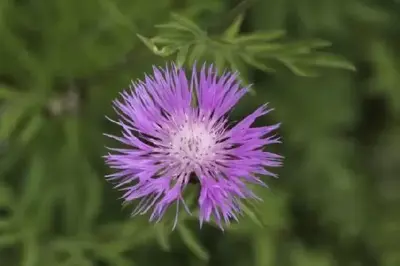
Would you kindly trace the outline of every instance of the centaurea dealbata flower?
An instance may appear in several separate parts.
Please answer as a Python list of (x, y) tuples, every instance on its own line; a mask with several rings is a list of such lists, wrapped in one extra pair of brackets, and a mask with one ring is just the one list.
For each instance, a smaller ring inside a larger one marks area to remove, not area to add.
[(245, 199), (260, 199), (249, 189), (248, 184), (266, 185), (257, 175), (265, 175), (276, 176), (264, 168), (280, 166), (282, 157), (264, 150), (265, 146), (280, 142), (279, 138), (271, 134), (279, 125), (252, 127), (253, 122), (270, 111), (265, 104), (233, 126), (228, 123), (228, 114), (249, 89), (241, 87), (236, 73), (224, 73), (219, 77), (215, 68), (203, 66), (199, 72), (194, 66), (190, 81), (183, 69), (174, 66), (161, 69), (155, 67), (153, 76), (146, 76), (144, 80), (132, 84), (129, 90), (123, 91), (120, 99), (114, 100), (114, 106), (119, 118), (116, 122), (122, 129), (122, 137), (108, 135), (127, 146), (123, 149), (109, 149), (113, 152), (106, 155), (106, 163), (117, 171), (107, 177), (116, 182), (116, 187), (125, 191), (123, 198), (125, 202), (140, 200), (133, 215), (151, 212), (150, 221), (159, 221), (171, 204), (176, 203), (175, 227), (179, 210), (179, 202), (190, 213), (183, 197), (183, 190), (187, 187), (192, 175), (196, 176), (199, 188), (198, 204), (200, 226), (204, 221), (209, 222), (212, 217), (221, 228), (231, 220), (237, 220), (241, 211), (239, 203)]

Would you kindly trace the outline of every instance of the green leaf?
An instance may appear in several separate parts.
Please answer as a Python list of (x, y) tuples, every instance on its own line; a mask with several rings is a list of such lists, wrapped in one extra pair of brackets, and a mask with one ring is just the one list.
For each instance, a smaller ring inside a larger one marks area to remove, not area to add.
[(201, 246), (201, 245), (190, 230), (182, 223), (178, 224), (177, 229), (182, 239), (185, 244), (199, 259), (206, 260), (206, 261), (209, 259), (209, 255), (205, 248)]
[(253, 211), (244, 203), (240, 203), (240, 207), (246, 216), (250, 218), (257, 226), (262, 227), (264, 226), (262, 220), (259, 218), (257, 213)]
[(177, 60), (176, 58), (177, 65), (178, 67), (182, 67), (184, 64), (187, 58), (187, 56), (189, 49), (190, 46), (188, 45), (184, 45), (186, 46), (181, 47), (178, 52), (177, 55)]
[(215, 52), (214, 54), (214, 58), (215, 64), (219, 73), (221, 74), (224, 69), (226, 62), (226, 60), (224, 56), (223, 51), (219, 52)]
[(150, 42), (154, 44), (154, 46), (156, 42), (157, 44), (172, 45), (179, 45), (184, 44), (186, 43), (188, 38), (184, 38), (184, 37), (185, 36), (176, 34), (174, 35), (167, 35), (163, 34), (162, 36), (157, 36), (150, 39)]
[[(227, 52), (226, 55), (227, 62), (228, 62), (231, 68), (231, 70), (236, 71), (239, 73), (239, 77), (243, 86), (248, 86), (250, 82), (249, 81), (247, 74), (247, 70), (245, 66), (242, 61), (238, 58), (237, 58), (236, 54), (235, 54), (231, 52)], [(250, 94), (254, 95), (256, 93), (255, 92), (251, 87), (250, 89)]]
[(244, 34), (239, 36), (234, 39), (235, 43), (245, 45), (252, 44), (250, 43), (268, 42), (276, 40), (281, 38), (285, 36), (286, 32), (283, 30), (272, 30), (274, 31), (259, 32), (248, 34)]
[(176, 22), (170, 22), (168, 23), (158, 24), (154, 26), (157, 28), (164, 29), (162, 30), (169, 29), (178, 30), (182, 31), (186, 31), (192, 33), (194, 32), (189, 28), (182, 25)]
[[(281, 52), (284, 50), (284, 46), (282, 44), (276, 43), (265, 43), (261, 44), (253, 44), (245, 46), (244, 49), (245, 53), (248, 52), (246, 53), (256, 54), (261, 57), (262, 56), (270, 56), (272, 52), (273, 53)], [(276, 55), (274, 54), (273, 54), (274, 56)]]
[(307, 77), (314, 77), (318, 76), (317, 72), (316, 71), (306, 67), (299, 67), (296, 63), (289, 59), (287, 59), (279, 58), (278, 60), (282, 63), (291, 71), (296, 75), (298, 76)]
[(286, 55), (303, 54), (308, 54), (312, 52), (317, 49), (329, 47), (332, 45), (331, 42), (325, 40), (317, 39), (309, 39), (311, 40), (307, 40), (297, 41), (292, 43), (284, 44), (282, 47), (282, 53)]
[(188, 62), (191, 66), (192, 65), (197, 61), (197, 62), (201, 60), (198, 60), (203, 56), (206, 51), (207, 47), (205, 44), (201, 43), (195, 45), (191, 52), (189, 56)]
[(178, 48), (174, 46), (170, 45), (172, 46), (165, 46), (159, 50), (155, 52), (155, 54), (163, 57), (167, 57), (177, 52), (178, 50)]
[(137, 34), (138, 37), (153, 53), (157, 53), (159, 51), (157, 47), (152, 41), (152, 40), (143, 36), (139, 34)]
[(313, 54), (309, 56), (305, 56), (305, 58), (296, 60), (302, 64), (311, 65), (322, 67), (326, 67), (344, 69), (354, 71), (356, 70), (355, 66), (349, 61), (343, 57), (327, 53), (317, 52), (319, 53), (313, 53)]
[(228, 40), (232, 40), (236, 37), (240, 30), (244, 17), (242, 14), (238, 16), (237, 17), (234, 21), (224, 32), (222, 36), (223, 39)]
[(161, 248), (165, 251), (169, 251), (170, 250), (169, 235), (165, 227), (165, 223), (161, 222), (156, 224), (155, 225), (155, 229), (156, 233), (157, 241)]
[(275, 72), (275, 70), (269, 67), (268, 67), (264, 64), (253, 57), (245, 53), (242, 53), (241, 56), (244, 61), (251, 66), (256, 68), (265, 72)]
[(205, 32), (195, 23), (189, 19), (180, 15), (176, 13), (172, 13), (172, 18), (180, 24), (196, 35), (200, 35), (201, 36), (205, 35)]

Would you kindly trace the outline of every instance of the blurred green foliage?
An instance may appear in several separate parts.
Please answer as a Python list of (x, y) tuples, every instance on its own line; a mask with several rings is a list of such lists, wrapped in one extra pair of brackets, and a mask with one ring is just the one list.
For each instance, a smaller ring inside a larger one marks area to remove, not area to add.
[[(0, 5), (0, 266), (175, 265), (339, 266), (400, 266), (399, 166), (400, 162), (400, 54), (398, 50), (400, 31), (400, 2), (395, 0), (258, 0), (241, 2), (222, 0), (157, 0), (84, 0), (1, 0)], [(107, 122), (104, 116), (112, 114), (111, 101), (133, 79), (140, 78), (154, 65), (163, 65), (170, 59), (188, 65), (201, 61), (214, 62), (218, 67), (239, 70), (244, 83), (252, 83), (255, 94), (245, 97), (231, 117), (236, 120), (267, 101), (277, 110), (258, 124), (282, 122), (283, 145), (271, 148), (285, 156), (285, 166), (279, 170), (280, 179), (267, 181), (271, 188), (254, 188), (265, 202), (246, 206), (246, 214), (239, 224), (233, 224), (223, 233), (212, 224), (199, 229), (196, 217), (182, 214), (177, 229), (172, 232), (173, 215), (169, 215), (158, 225), (149, 224), (146, 217), (129, 218), (131, 205), (121, 209), (118, 192), (103, 180), (108, 171), (100, 157), (106, 152), (104, 146), (116, 145), (103, 137), (102, 132), (118, 133), (118, 128)]]

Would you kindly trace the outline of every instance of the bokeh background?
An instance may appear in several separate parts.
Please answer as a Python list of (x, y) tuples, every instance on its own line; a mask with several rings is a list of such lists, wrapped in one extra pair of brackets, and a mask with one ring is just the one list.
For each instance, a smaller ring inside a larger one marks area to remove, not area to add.
[[(400, 247), (399, 175), (400, 169), (400, 2), (395, 0), (264, 0), (239, 2), (232, 0), (0, 0), (0, 266), (100, 266), (167, 265), (294, 266), (400, 266)], [(187, 57), (197, 61), (215, 62), (219, 67), (238, 68), (244, 83), (253, 83), (253, 92), (242, 101), (232, 115), (233, 120), (239, 119), (266, 101), (276, 110), (257, 124), (283, 123), (279, 133), (285, 142), (271, 149), (285, 156), (284, 167), (276, 170), (280, 179), (266, 178), (271, 189), (257, 189), (265, 202), (249, 208), (239, 224), (234, 224), (223, 232), (209, 224), (200, 231), (196, 217), (182, 215), (177, 229), (171, 232), (171, 221), (168, 217), (155, 226), (147, 222), (147, 217), (130, 218), (131, 206), (121, 208), (120, 193), (103, 179), (109, 172), (101, 158), (106, 152), (105, 146), (116, 146), (103, 133), (118, 133), (118, 128), (105, 119), (105, 115), (114, 117), (110, 101), (134, 79), (141, 78), (155, 65), (162, 65), (176, 59), (175, 48), (179, 50), (178, 61), (190, 66), (191, 61), (181, 61)], [(234, 36), (252, 36), (248, 47), (232, 46)], [(198, 51), (185, 53), (185, 45), (194, 40)], [(172, 12), (180, 14), (178, 27), (171, 17)], [(169, 22), (173, 25), (156, 28), (156, 24)], [(157, 37), (162, 46), (155, 46), (153, 37)], [(326, 53), (317, 53), (313, 49), (322, 48)], [(196, 25), (203, 30), (196, 36)], [(204, 31), (209, 37), (205, 42)]]

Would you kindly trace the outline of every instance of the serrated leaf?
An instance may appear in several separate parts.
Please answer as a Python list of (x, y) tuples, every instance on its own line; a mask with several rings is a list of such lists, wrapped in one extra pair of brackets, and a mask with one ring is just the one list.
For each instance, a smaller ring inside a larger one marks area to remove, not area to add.
[(245, 34), (241, 35), (234, 39), (235, 43), (244, 45), (253, 43), (264, 42), (268, 42), (276, 40), (281, 38), (285, 36), (286, 32), (283, 30), (272, 30), (274, 31), (258, 32), (257, 32), (249, 34)]
[(170, 249), (169, 237), (169, 233), (165, 229), (165, 224), (161, 222), (156, 224), (155, 223), (155, 228), (157, 241), (161, 248), (165, 251), (169, 251)]
[(201, 245), (190, 230), (182, 223), (178, 224), (177, 229), (183, 241), (188, 248), (200, 259), (204, 260), (208, 260), (209, 259), (209, 255), (205, 248), (201, 246)]
[(228, 40), (232, 40), (236, 37), (240, 30), (244, 17), (241, 13), (240, 15), (236, 17), (236, 18), (233, 22), (224, 32), (222, 36), (223, 39)]
[(176, 58), (177, 65), (178, 67), (182, 67), (184, 64), (187, 58), (188, 53), (190, 45), (186, 45), (182, 47), (181, 47), (178, 52), (177, 55), (177, 60)]

